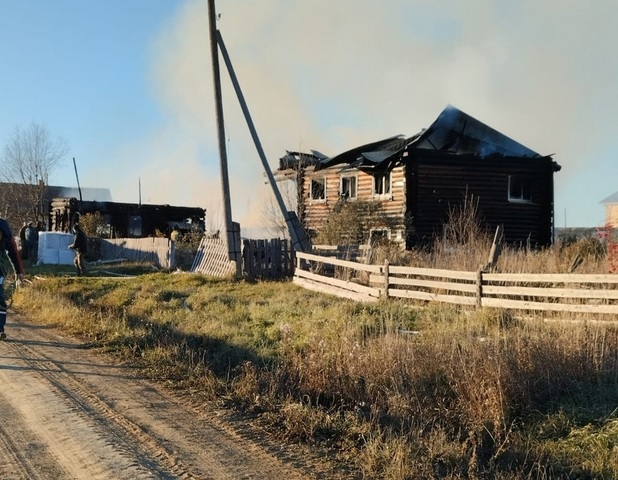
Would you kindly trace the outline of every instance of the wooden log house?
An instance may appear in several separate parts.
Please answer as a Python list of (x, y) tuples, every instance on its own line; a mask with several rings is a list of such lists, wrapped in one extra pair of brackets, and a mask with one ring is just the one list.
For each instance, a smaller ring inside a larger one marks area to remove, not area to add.
[(491, 232), (502, 224), (506, 243), (538, 247), (551, 245), (554, 233), (554, 195), (553, 174), (562, 168), (549, 156), (541, 155), (457, 109), (449, 104), (430, 127), (411, 137), (396, 136), (357, 147), (332, 157), (313, 151), (306, 153), (287, 151), (275, 175), (278, 181), (295, 178), (298, 188), (298, 216), (311, 238), (318, 232), (341, 202), (362, 200), (378, 203), (383, 213), (390, 218), (389, 227), (375, 233), (385, 236), (409, 248), (429, 243), (441, 231), (451, 212), (468, 200), (475, 201), (482, 224)]

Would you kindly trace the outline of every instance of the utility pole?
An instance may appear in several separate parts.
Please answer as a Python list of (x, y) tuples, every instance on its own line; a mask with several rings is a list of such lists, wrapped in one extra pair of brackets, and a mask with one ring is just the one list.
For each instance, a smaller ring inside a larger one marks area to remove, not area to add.
[(241, 272), (240, 246), (236, 244), (236, 236), (232, 219), (227, 157), (223, 116), (223, 111), (220, 76), (218, 50), (217, 43), (216, 14), (214, 0), (208, 0), (210, 42), (212, 61), (213, 78), (219, 151), (224, 213), (224, 217), (229, 259), (236, 262), (236, 271), (238, 276)]

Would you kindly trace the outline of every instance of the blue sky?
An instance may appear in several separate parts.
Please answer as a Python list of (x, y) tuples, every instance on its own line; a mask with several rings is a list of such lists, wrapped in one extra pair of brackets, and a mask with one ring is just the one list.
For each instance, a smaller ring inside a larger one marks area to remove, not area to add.
[[(618, 58), (616, 54), (618, 1), (600, 0), (591, 3), (572, 0), (384, 0), (217, 0), (218, 23), (266, 154), (273, 169), (286, 150), (318, 150), (330, 156), (358, 145), (398, 134), (411, 135), (429, 126), (449, 103), (541, 154), (552, 154), (563, 169), (555, 175), (556, 226), (600, 226), (606, 219), (601, 201), (618, 190), (618, 137), (615, 133), (618, 105)], [(53, 137), (67, 139), (70, 152), (50, 180), (55, 185), (76, 186), (72, 157), (76, 159), (81, 187), (108, 187), (115, 202), (138, 202), (140, 183), (142, 202), (205, 207), (213, 229), (223, 221), (206, 0), (0, 0), (0, 149), (4, 147), (16, 127), (25, 128), (33, 122), (45, 126)], [(263, 222), (262, 208), (269, 195), (260, 162), (222, 62), (224, 106), (233, 216), (245, 229)]]

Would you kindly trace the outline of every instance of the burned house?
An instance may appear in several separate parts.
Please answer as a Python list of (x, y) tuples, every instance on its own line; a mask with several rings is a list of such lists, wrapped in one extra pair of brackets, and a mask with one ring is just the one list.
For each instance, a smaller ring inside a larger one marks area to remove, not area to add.
[(104, 230), (100, 235), (110, 238), (135, 238), (162, 235), (169, 236), (173, 230), (185, 233), (196, 230), (203, 233), (205, 226), (205, 209), (197, 207), (190, 207), (163, 205), (123, 203), (114, 202), (80, 201), (73, 197), (53, 198), (50, 203), (49, 226), (51, 231), (68, 232), (81, 215), (98, 213), (101, 218)]
[(449, 104), (430, 127), (411, 137), (396, 136), (357, 147), (332, 157), (313, 150), (309, 153), (289, 152), (282, 158), (276, 176), (278, 180), (295, 179), (298, 187), (298, 217), (311, 237), (317, 232), (341, 203), (362, 200), (377, 203), (384, 215), (390, 218), (389, 226), (378, 233), (409, 247), (429, 243), (441, 230), (452, 212), (469, 199), (475, 202), (481, 223), (491, 232), (501, 224), (506, 243), (545, 246), (552, 244), (554, 221), (554, 197), (553, 174), (562, 168), (550, 157), (539, 154), (457, 109)]

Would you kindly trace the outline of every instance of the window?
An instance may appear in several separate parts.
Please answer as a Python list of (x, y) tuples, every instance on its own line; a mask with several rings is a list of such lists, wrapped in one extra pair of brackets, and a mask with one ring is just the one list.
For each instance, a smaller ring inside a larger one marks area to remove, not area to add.
[(347, 199), (357, 199), (357, 179), (356, 175), (347, 175), (345, 176), (341, 176), (340, 183), (340, 197)]
[(325, 178), (316, 178), (311, 180), (311, 185), (310, 198), (313, 200), (325, 200), (326, 196), (326, 185)]
[(383, 197), (391, 195), (391, 176), (390, 172), (380, 172), (373, 175), (374, 180), (373, 182), (374, 188), (373, 192), (374, 196), (378, 196)]
[(523, 202), (527, 203), (532, 202), (531, 187), (531, 181), (529, 177), (516, 175), (509, 176), (508, 193), (508, 200), (512, 202)]
[(391, 233), (389, 229), (383, 228), (371, 228), (370, 231), (370, 245), (375, 246), (381, 244), (387, 244), (391, 237)]
[(129, 219), (128, 237), (142, 237), (142, 216), (130, 216)]

